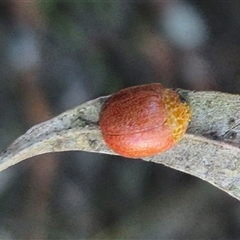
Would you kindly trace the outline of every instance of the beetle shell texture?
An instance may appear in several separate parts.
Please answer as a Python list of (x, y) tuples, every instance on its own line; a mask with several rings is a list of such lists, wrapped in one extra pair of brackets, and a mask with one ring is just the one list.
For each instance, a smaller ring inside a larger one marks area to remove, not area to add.
[(153, 83), (151, 84), (141, 85), (124, 89), (114, 94), (107, 99), (101, 111), (100, 116), (99, 123), (103, 138), (106, 143), (112, 150), (120, 155), (131, 158), (138, 158), (151, 156), (165, 151), (176, 145), (181, 140), (187, 129), (191, 116), (190, 108), (188, 104), (182, 102), (178, 94), (171, 89), (165, 89), (160, 83)]

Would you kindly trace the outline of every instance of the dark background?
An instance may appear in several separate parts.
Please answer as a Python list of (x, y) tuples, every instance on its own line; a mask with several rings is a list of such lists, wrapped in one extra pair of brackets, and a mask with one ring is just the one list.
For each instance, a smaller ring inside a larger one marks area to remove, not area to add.
[[(240, 93), (240, 1), (62, 1), (54, 0), (42, 1), (0, 1), (0, 145), (1, 151), (33, 125), (48, 119), (64, 111), (94, 98), (112, 93), (122, 88), (134, 85), (161, 81), (165, 87), (177, 87), (195, 90), (215, 90), (233, 93)], [(170, 239), (240, 239), (240, 203), (232, 197), (203, 181), (157, 164), (106, 155), (77, 152), (68, 152), (42, 155), (25, 161), (0, 173), (0, 239)]]

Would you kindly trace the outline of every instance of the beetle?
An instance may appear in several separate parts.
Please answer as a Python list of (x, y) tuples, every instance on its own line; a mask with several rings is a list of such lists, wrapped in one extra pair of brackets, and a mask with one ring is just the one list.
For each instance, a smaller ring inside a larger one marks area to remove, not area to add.
[(99, 123), (103, 138), (106, 144), (115, 152), (122, 156), (132, 158), (138, 158), (151, 156), (165, 151), (175, 146), (183, 137), (187, 129), (191, 117), (191, 113), (189, 104), (182, 101), (179, 95), (173, 89), (165, 88), (159, 83), (151, 83), (127, 88), (115, 93), (108, 98), (104, 104), (100, 112)]

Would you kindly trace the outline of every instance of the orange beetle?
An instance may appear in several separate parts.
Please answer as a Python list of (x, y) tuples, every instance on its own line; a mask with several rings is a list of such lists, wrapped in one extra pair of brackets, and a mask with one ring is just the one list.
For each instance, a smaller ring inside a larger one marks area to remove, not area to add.
[(138, 158), (151, 156), (163, 152), (176, 145), (182, 138), (187, 129), (191, 116), (189, 104), (182, 102), (178, 94), (174, 91), (170, 89), (165, 89), (160, 83), (153, 83), (151, 84), (141, 85), (124, 89), (112, 95), (105, 103), (101, 111), (99, 123), (103, 138), (108, 146), (115, 152), (123, 156), (131, 158)]

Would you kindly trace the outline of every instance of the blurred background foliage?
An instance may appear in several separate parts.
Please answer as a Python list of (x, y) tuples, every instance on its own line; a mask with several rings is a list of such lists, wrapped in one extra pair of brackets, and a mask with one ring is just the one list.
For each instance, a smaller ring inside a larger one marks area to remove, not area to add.
[[(1, 72), (0, 85), (0, 145), (1, 151), (30, 127), (75, 106), (102, 95), (110, 94), (122, 88), (134, 85), (161, 81), (166, 87), (178, 87), (196, 90), (216, 90), (234, 93), (240, 93), (240, 1), (234, 1), (143, 1), (61, 1), (57, 0), (39, 1), (35, 0), (23, 1), (0, 1), (0, 68)], [(220, 190), (203, 181), (157, 164), (106, 155), (78, 152), (47, 154), (30, 159), (0, 173), (0, 239), (198, 239), (238, 239), (240, 232), (240, 203)]]

